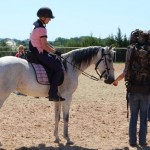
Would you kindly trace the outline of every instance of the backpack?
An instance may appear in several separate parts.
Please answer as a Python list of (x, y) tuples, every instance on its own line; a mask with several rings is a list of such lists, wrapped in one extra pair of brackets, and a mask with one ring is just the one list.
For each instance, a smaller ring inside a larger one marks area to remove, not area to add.
[(125, 72), (125, 79), (127, 87), (127, 91), (132, 92), (142, 92), (140, 93), (150, 92), (150, 32), (148, 31), (144, 31), (137, 29), (135, 31), (131, 32), (130, 43), (130, 44), (127, 49), (126, 53)]

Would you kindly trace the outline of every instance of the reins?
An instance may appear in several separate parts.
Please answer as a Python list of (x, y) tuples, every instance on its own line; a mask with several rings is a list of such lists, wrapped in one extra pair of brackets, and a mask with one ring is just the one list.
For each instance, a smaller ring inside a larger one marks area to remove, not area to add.
[(82, 72), (83, 75), (93, 80), (97, 81), (101, 80), (100, 79), (94, 76), (89, 74), (90, 73), (87, 73), (72, 63), (66, 60), (64, 57), (60, 56), (59, 57), (63, 59), (69, 64), (70, 64), (77, 69)]
[[(97, 81), (101, 80), (101, 79), (103, 76), (105, 72), (107, 71), (108, 75), (109, 73), (110, 68), (109, 70), (106, 59), (106, 57), (105, 56), (110, 54), (105, 54), (104, 51), (104, 49), (102, 49), (102, 56), (98, 62), (96, 63), (95, 68), (96, 73), (98, 74), (100, 78), (94, 77), (96, 76), (91, 75), (88, 73), (84, 71), (72, 63), (66, 60), (64, 57), (60, 56), (59, 55), (60, 58), (65, 60), (66, 62), (70, 64), (77, 69), (82, 72), (83, 75), (93, 80)], [(97, 70), (97, 68), (100, 63), (103, 59), (103, 56), (105, 61), (106, 66), (106, 70), (105, 69), (101, 75)]]

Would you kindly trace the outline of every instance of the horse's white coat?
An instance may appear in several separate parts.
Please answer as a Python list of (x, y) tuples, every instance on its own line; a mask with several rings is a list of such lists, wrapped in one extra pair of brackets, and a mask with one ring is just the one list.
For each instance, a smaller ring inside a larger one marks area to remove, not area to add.
[[(0, 107), (1, 107), (6, 99), (10, 94), (12, 91), (16, 90), (24, 94), (37, 97), (48, 97), (49, 85), (42, 85), (37, 82), (36, 79), (35, 73), (30, 63), (23, 59), (18, 58), (11, 56), (8, 56), (0, 58)], [(78, 78), (79, 76), (82, 72), (76, 68), (73, 69), (73, 66), (69, 63), (67, 63), (68, 62), (72, 62), (73, 56), (73, 54), (77, 53), (79, 50), (81, 55), (83, 50), (84, 51), (83, 55), (83, 59), (87, 56), (86, 51), (93, 51), (92, 47), (87, 47), (89, 48), (80, 49), (72, 51), (67, 53), (62, 56), (63, 57), (67, 60), (66, 64), (67, 68), (65, 75), (63, 84), (59, 87), (59, 91), (60, 95), (66, 99), (64, 102), (55, 102), (55, 129), (54, 134), (56, 138), (56, 142), (59, 142), (58, 129), (59, 122), (60, 118), (60, 109), (62, 105), (62, 107), (64, 124), (64, 138), (66, 138), (68, 144), (72, 144), (72, 142), (68, 134), (68, 133), (69, 111), (73, 93), (76, 89), (78, 85)], [(113, 66), (112, 57), (109, 56), (111, 55), (107, 55), (103, 57), (107, 58), (105, 63), (105, 59), (102, 60), (98, 66), (98, 69), (101, 74), (106, 68), (107, 67), (110, 69), (108, 75), (107, 73), (102, 76), (106, 79), (109, 75), (108, 81), (110, 78), (113, 82), (114, 76), (114, 70)], [(86, 68), (92, 64), (96, 64), (96, 62), (102, 58), (102, 54), (101, 53), (102, 47), (93, 47), (97, 49), (98, 49), (97, 52), (90, 56), (88, 54), (88, 59), (91, 58), (89, 62), (88, 63), (84, 61), (83, 63), (81, 60), (81, 64), (80, 69), (84, 71)], [(110, 48), (105, 48), (104, 53), (107, 54), (112, 54), (112, 51), (108, 49)], [(82, 60), (82, 56), (80, 56), (81, 58)], [(106, 66), (106, 62), (107, 62), (107, 66)]]

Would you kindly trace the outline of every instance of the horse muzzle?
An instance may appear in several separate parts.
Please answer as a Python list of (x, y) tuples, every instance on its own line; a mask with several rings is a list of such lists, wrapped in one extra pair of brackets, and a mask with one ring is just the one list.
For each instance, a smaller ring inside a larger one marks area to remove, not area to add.
[(114, 82), (114, 78), (112, 77), (108, 77), (108, 78), (104, 80), (104, 83), (108, 84), (112, 84)]

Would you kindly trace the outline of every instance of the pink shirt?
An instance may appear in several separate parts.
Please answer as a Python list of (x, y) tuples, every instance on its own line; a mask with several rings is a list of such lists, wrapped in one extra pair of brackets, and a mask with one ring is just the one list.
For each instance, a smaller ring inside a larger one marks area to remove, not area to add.
[(30, 38), (32, 45), (38, 49), (39, 53), (43, 52), (43, 50), (41, 42), (41, 37), (47, 37), (47, 32), (46, 28), (39, 27), (39, 28), (34, 29), (30, 35)]
[(20, 57), (19, 52), (17, 52), (15, 56), (18, 57)]

